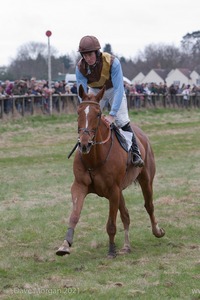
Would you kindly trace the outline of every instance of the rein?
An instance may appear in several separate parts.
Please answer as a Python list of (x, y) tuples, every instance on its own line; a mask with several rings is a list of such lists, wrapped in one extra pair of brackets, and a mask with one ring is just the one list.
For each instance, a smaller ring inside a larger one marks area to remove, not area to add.
[(104, 117), (101, 117), (101, 119), (109, 130), (108, 131), (108, 135), (106, 139), (102, 141), (96, 142), (95, 140), (93, 144), (94, 145), (99, 145), (104, 144), (108, 142), (111, 136), (111, 132), (110, 125), (108, 122), (106, 122)]
[[(113, 144), (113, 131), (112, 129), (112, 134), (110, 134), (111, 139), (111, 143), (106, 157), (103, 161), (99, 162), (99, 164), (94, 168), (88, 167), (83, 160), (82, 156), (80, 152), (79, 153), (80, 158), (83, 164), (88, 171), (90, 175), (91, 181), (92, 179), (92, 173), (90, 172), (94, 171), (106, 163), (109, 157)], [(110, 131), (111, 133), (111, 130)]]

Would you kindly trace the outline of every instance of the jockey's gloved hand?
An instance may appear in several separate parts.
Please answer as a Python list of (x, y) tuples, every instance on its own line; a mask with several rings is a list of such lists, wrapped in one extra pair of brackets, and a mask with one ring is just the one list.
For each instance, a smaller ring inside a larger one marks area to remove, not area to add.
[(107, 115), (106, 117), (105, 115), (105, 119), (111, 124), (115, 122), (115, 117), (111, 115)]

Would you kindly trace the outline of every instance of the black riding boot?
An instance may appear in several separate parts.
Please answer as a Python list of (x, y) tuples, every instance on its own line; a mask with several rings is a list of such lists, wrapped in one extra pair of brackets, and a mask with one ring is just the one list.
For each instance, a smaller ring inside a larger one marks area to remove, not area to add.
[(130, 125), (130, 123), (127, 123), (126, 125), (121, 128), (124, 131), (128, 131), (133, 133), (132, 139), (132, 143), (131, 150), (133, 156), (132, 157), (132, 162), (135, 167), (142, 167), (144, 166), (144, 162), (141, 156), (140, 150), (139, 150), (135, 136), (135, 135)]

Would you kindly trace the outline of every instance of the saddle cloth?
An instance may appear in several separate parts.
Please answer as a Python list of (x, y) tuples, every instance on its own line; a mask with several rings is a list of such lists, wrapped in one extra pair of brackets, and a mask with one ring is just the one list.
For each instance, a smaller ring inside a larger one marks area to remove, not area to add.
[(130, 149), (132, 144), (132, 138), (133, 134), (132, 132), (124, 131), (116, 126), (115, 124), (111, 124), (111, 129), (113, 129), (118, 140), (123, 149), (127, 152), (129, 152)]

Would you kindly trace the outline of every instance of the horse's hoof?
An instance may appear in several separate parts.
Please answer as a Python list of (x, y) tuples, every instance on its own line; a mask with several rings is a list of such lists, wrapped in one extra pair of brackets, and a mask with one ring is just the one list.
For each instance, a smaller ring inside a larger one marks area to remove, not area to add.
[(108, 259), (112, 259), (116, 258), (116, 253), (109, 253), (107, 256)]
[(165, 230), (162, 228), (160, 228), (160, 237), (163, 237), (165, 234)]
[(152, 233), (156, 236), (154, 237), (161, 238), (165, 235), (165, 231), (162, 227), (161, 229), (160, 227), (159, 232)]
[(68, 243), (66, 240), (62, 243), (64, 244), (56, 251), (56, 255), (61, 256), (63, 256), (67, 254), (70, 254), (70, 248)]
[(119, 252), (120, 255), (128, 254), (131, 253), (131, 248), (128, 246), (124, 246)]
[(109, 249), (108, 253), (107, 258), (112, 259), (116, 257), (116, 248), (115, 243), (110, 243), (109, 245)]

